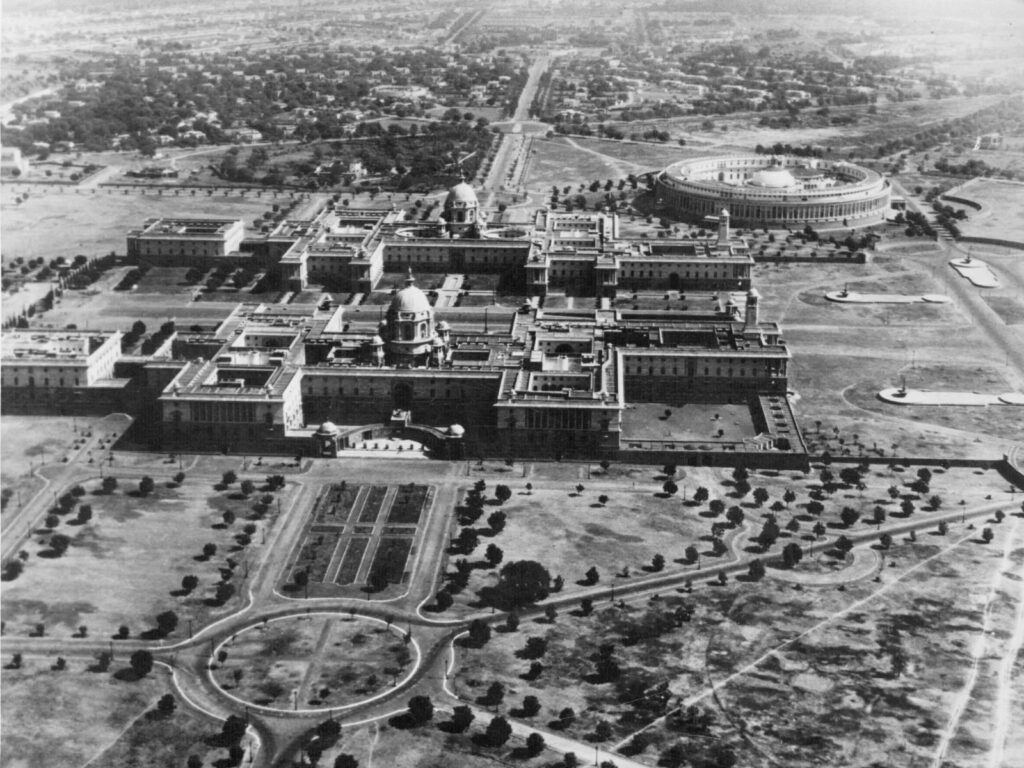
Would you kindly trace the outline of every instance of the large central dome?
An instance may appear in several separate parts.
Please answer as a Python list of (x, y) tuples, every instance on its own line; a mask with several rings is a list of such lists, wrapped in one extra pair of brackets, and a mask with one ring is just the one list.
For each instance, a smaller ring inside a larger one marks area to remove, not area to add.
[(478, 199), (476, 193), (469, 184), (463, 181), (450, 188), (444, 203), (445, 207), (452, 205), (471, 206), (478, 206)]
[(406, 282), (406, 287), (398, 291), (391, 302), (391, 311), (405, 313), (418, 313), (431, 312), (432, 309), (429, 300), (422, 290), (414, 285), (411, 273)]
[(773, 165), (753, 173), (748, 183), (753, 186), (775, 189), (779, 189), (791, 187), (797, 184), (796, 180), (790, 172), (780, 165)]

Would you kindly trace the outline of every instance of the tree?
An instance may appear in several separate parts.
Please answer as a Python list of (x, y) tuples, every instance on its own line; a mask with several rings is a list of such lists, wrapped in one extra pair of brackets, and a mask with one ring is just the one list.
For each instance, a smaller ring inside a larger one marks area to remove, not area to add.
[(499, 747), (505, 744), (512, 734), (512, 729), (507, 720), (501, 716), (496, 716), (491, 720), (486, 729), (485, 734), (485, 740), (488, 745), (492, 747)]
[(506, 617), (505, 625), (507, 632), (513, 632), (517, 630), (520, 622), (518, 614), (514, 612), (510, 612)]
[(940, 521), (938, 524), (937, 531), (940, 535), (945, 536), (948, 532), (948, 523), (945, 521)]
[(761, 531), (758, 536), (758, 542), (763, 549), (767, 549), (775, 543), (781, 532), (774, 518), (768, 518), (764, 523)]
[(566, 707), (559, 712), (558, 718), (559, 724), (561, 728), (567, 728), (575, 722), (576, 718), (576, 714), (572, 708)]
[(342, 753), (337, 756), (333, 764), (333, 768), (358, 768), (359, 764), (358, 760), (353, 755), (346, 753)]
[(217, 545), (213, 543), (208, 543), (203, 546), (202, 550), (202, 554), (205, 559), (209, 559), (215, 555), (217, 551)]
[(523, 657), (527, 659), (537, 659), (542, 657), (546, 652), (548, 645), (548, 641), (542, 637), (530, 636), (526, 641), (524, 649), (522, 653)]
[(77, 515), (77, 519), (80, 524), (84, 524), (90, 521), (93, 515), (93, 510), (90, 504), (84, 504), (79, 507)]
[(501, 505), (503, 504), (512, 497), (512, 490), (506, 485), (500, 484), (495, 487), (494, 495)]
[(495, 567), (500, 564), (503, 558), (503, 550), (493, 543), (490, 543), (485, 551), (485, 559), (491, 567)]
[(840, 536), (835, 543), (835, 548), (844, 555), (852, 549), (853, 545), (851, 541), (844, 536)]
[(989, 527), (984, 527), (981, 535), (984, 542), (987, 543), (991, 542), (994, 537), (993, 530)]
[(524, 697), (521, 709), (524, 717), (532, 717), (540, 712), (541, 706), (537, 697), (533, 695), (528, 695)]
[(915, 508), (913, 502), (908, 498), (903, 500), (901, 504), (901, 510), (905, 516), (909, 516), (913, 513)]
[(229, 715), (222, 725), (221, 735), (230, 743), (237, 744), (244, 736), (247, 729), (247, 724), (244, 718), (235, 715)]
[(157, 712), (164, 717), (170, 716), (175, 710), (177, 705), (174, 695), (169, 693), (160, 698), (157, 703)]
[(595, 741), (605, 741), (612, 737), (612, 730), (610, 724), (604, 720), (600, 720), (595, 727), (594, 734)]
[(467, 554), (471, 553), (476, 547), (479, 541), (479, 535), (475, 529), (470, 527), (463, 527), (456, 539), (456, 544), (459, 550)]
[(188, 758), (186, 762), (186, 768), (202, 768), (203, 764), (202, 758), (195, 754), (191, 754)]
[(655, 572), (661, 572), (664, 568), (665, 562), (665, 558), (660, 554), (655, 554), (652, 559), (651, 570)]
[(736, 481), (735, 488), (736, 495), (740, 498), (744, 497), (750, 492), (751, 488), (750, 482), (744, 479)]
[(451, 723), (453, 729), (457, 732), (464, 732), (471, 724), (475, 717), (470, 707), (464, 705), (460, 705), (453, 708)]
[(591, 566), (585, 574), (584, 579), (586, 585), (590, 586), (598, 583), (599, 579), (599, 573), (596, 566)]
[(688, 562), (697, 562), (700, 556), (699, 551), (696, 546), (692, 545), (688, 545), (685, 550), (685, 555)]
[(468, 632), (468, 637), (469, 645), (473, 647), (479, 648), (486, 644), (490, 639), (491, 635), (491, 630), (489, 625), (480, 619), (474, 619), (471, 623)]
[(534, 561), (514, 561), (507, 564), (501, 570), (498, 583), (495, 588), (498, 598), (503, 602), (513, 607), (517, 607), (544, 599), (548, 596), (551, 582), (550, 574), (541, 564)]
[(58, 557), (62, 556), (67, 550), (71, 543), (71, 538), (63, 534), (58, 533), (52, 535), (49, 542), (49, 547), (55, 554)]
[(45, 527), (51, 529), (57, 527), (60, 523), (60, 517), (55, 514), (50, 514), (45, 517), (44, 523)]
[(602, 506), (607, 504), (608, 500), (609, 502), (609, 498), (606, 494), (602, 494), (598, 496), (598, 501)]
[(549, 604), (545, 609), (545, 616), (547, 620), (551, 623), (553, 623), (557, 617), (557, 611), (555, 607)]
[(942, 497), (936, 494), (931, 496), (928, 501), (933, 510), (937, 510), (941, 507), (942, 503)]
[(173, 632), (177, 626), (178, 622), (178, 617), (174, 611), (169, 610), (156, 615), (157, 632), (162, 636), (166, 636)]
[(730, 507), (726, 515), (727, 519), (734, 527), (742, 524), (745, 518), (745, 514), (742, 508), (734, 505)]
[(797, 496), (795, 492), (791, 489), (787, 489), (783, 495), (783, 500), (787, 506), (791, 504), (796, 500)]
[(768, 490), (762, 487), (754, 488), (753, 496), (757, 506), (761, 506), (768, 500), (769, 496)]
[(794, 567), (799, 563), (803, 556), (802, 548), (795, 542), (789, 542), (783, 549), (783, 560), (785, 567), (790, 568)]
[(576, 492), (578, 495), (582, 495), (585, 489), (584, 485), (582, 484), (578, 484), (575, 488)]
[(696, 489), (693, 497), (694, 501), (700, 504), (704, 503), (709, 497), (709, 490), (705, 487), (701, 486)]
[(678, 486), (674, 481), (670, 480), (666, 480), (662, 487), (664, 493), (670, 496), (675, 494), (678, 490)]
[(222, 518), (224, 525), (230, 527), (234, 523), (236, 519), (236, 515), (232, 510), (228, 509), (223, 512)]
[(850, 527), (859, 520), (860, 514), (857, 510), (851, 507), (844, 507), (840, 514), (840, 518), (845, 528)]
[(410, 699), (408, 703), (408, 714), (410, 718), (415, 725), (422, 725), (427, 723), (433, 718), (434, 708), (431, 700), (428, 696), (420, 695)]
[(214, 599), (218, 605), (223, 605), (235, 594), (235, 586), (229, 582), (221, 582), (216, 587)]
[(806, 508), (808, 512), (813, 515), (818, 516), (824, 511), (824, 506), (821, 502), (816, 500), (813, 500), (807, 503)]
[(489, 704), (494, 705), (501, 703), (503, 699), (505, 691), (504, 685), (498, 681), (494, 681), (488, 688), (486, 694), (486, 699)]
[(754, 559), (749, 563), (748, 572), (748, 576), (753, 580), (761, 580), (765, 575), (765, 567), (763, 563), (760, 559)]
[(580, 606), (580, 611), (583, 616), (588, 616), (592, 613), (593, 609), (593, 600), (590, 598), (582, 598)]
[(526, 746), (527, 754), (531, 756), (539, 755), (545, 749), (545, 743), (543, 738), (539, 733), (533, 732), (526, 738)]
[(493, 534), (498, 534), (503, 530), (506, 524), (506, 514), (501, 511), (494, 511), (487, 519), (488, 525)]
[(139, 482), (139, 486), (138, 486), (140, 495), (146, 496), (153, 492), (155, 488), (155, 482), (150, 476), (144, 476)]
[(243, 495), (247, 497), (251, 495), (255, 490), (255, 486), (254, 482), (250, 479), (246, 479), (241, 482), (240, 486), (240, 490)]
[(728, 580), (728, 576), (724, 570), (720, 570), (718, 574), (718, 580), (720, 584), (724, 586)]
[(714, 499), (709, 502), (709, 509), (714, 516), (717, 516), (721, 514), (725, 511), (726, 506), (724, 501), (720, 499)]
[(139, 678), (144, 677), (152, 671), (154, 661), (152, 653), (144, 649), (140, 649), (132, 653), (129, 663), (136, 677)]

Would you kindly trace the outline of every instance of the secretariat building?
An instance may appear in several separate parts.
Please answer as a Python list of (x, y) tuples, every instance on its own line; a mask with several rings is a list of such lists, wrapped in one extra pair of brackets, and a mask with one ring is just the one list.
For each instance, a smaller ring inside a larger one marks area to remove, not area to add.
[[(238, 303), (215, 326), (178, 328), (149, 359), (114, 360), (102, 383), (117, 377), (125, 409), (136, 415), (139, 439), (156, 449), (331, 457), (392, 437), (413, 439), (439, 458), (529, 457), (789, 467), (805, 467), (806, 449), (786, 392), (791, 358), (778, 324), (762, 317), (760, 296), (750, 280), (753, 261), (743, 240), (732, 235), (728, 210), (708, 238), (621, 238), (615, 214), (539, 210), (518, 224), (490, 228), (468, 183), (452, 188), (437, 223), (407, 222), (400, 211), (337, 210), (329, 200), (310, 220), (284, 222), (274, 231), (247, 241), (226, 257), (267, 270), (287, 296), (313, 292), (314, 302)], [(224, 259), (223, 242), (236, 231), (229, 222), (196, 220), (150, 221), (129, 237), (139, 258), (145, 248), (174, 264), (213, 265)], [(488, 307), (458, 307), (459, 284), (485, 278), (499, 288)], [(20, 342), (4, 345), (4, 404), (10, 387), (20, 387), (27, 356)], [(498, 293), (528, 298), (512, 307), (497, 306)], [(33, 410), (32, 398), (17, 398), (21, 410)], [(417, 275), (427, 275), (433, 286), (420, 286)], [(45, 403), (62, 398), (49, 390)], [(386, 302), (363, 303), (370, 294)]]

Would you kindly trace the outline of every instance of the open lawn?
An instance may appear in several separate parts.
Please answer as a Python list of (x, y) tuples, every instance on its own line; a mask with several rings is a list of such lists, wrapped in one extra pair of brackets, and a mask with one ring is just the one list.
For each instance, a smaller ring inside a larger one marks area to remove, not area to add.
[[(104, 189), (59, 192), (32, 187), (28, 201), (18, 204), (13, 203), (16, 185), (6, 185), (0, 201), (0, 209), (4, 222), (2, 241), (5, 257), (22, 256), (26, 259), (41, 257), (47, 260), (60, 256), (70, 259), (79, 253), (93, 258), (111, 252), (124, 253), (126, 232), (141, 225), (149, 217), (208, 217), (241, 218), (247, 227), (271, 207), (273, 201), (268, 198), (208, 196), (143, 194)], [(50, 237), (47, 233), (57, 227), (61, 234), (59, 238)]]
[[(189, 621), (194, 632), (212, 618), (238, 608), (245, 571), (257, 561), (263, 531), (274, 524), (276, 503), (262, 516), (254, 508), (258, 495), (245, 500), (235, 490), (215, 491), (207, 480), (187, 478), (181, 486), (168, 487), (167, 478), (157, 476), (155, 492), (145, 497), (137, 495), (136, 484), (124, 481), (110, 494), (102, 492), (98, 480), (87, 483), (75, 511), (58, 517), (54, 529), (40, 528), (23, 547), (28, 556), (22, 575), (4, 585), (2, 607), (8, 634), (26, 635), (40, 622), (48, 634), (66, 637), (84, 624), (91, 636), (109, 637), (122, 623), (129, 627), (133, 636), (153, 630), (156, 614), (172, 609), (180, 619), (171, 639), (187, 638)], [(47, 542), (56, 532), (72, 538), (64, 555), (56, 556)], [(233, 590), (224, 603), (216, 598), (217, 587), (225, 578)], [(196, 575), (199, 585), (187, 594), (182, 591), (182, 576)], [(243, 526), (251, 522), (255, 528), (249, 544), (243, 546)], [(92, 518), (83, 524), (78, 515), (83, 504), (92, 507)], [(221, 517), (230, 510), (238, 520), (227, 527)], [(207, 543), (217, 546), (212, 557), (203, 557), (202, 550)], [(228, 557), (239, 563), (235, 570), (227, 566)]]
[[(488, 504), (475, 526), (480, 533), (479, 544), (472, 554), (457, 553), (452, 557), (464, 557), (478, 565), (473, 571), (468, 587), (456, 596), (457, 605), (477, 604), (479, 590), (496, 584), (498, 569), (489, 569), (482, 559), (487, 545), (492, 542), (504, 552), (503, 563), (522, 560), (535, 560), (545, 566), (553, 577), (561, 575), (565, 582), (564, 591), (570, 593), (582, 588), (577, 582), (592, 565), (598, 568), (602, 583), (614, 582), (613, 573), (627, 567), (635, 572), (650, 564), (654, 555), (660, 553), (668, 560), (682, 557), (686, 546), (697, 541), (707, 523), (684, 505), (678, 496), (664, 497), (659, 483), (642, 490), (609, 490), (585, 489), (581, 495), (574, 490), (576, 482), (568, 479), (565, 490), (536, 489), (529, 493), (514, 485), (512, 498), (501, 507)], [(486, 522), (488, 515), (499, 509), (507, 515), (507, 522), (503, 532), (492, 536)], [(610, 499), (603, 505), (597, 497), (606, 492)], [(688, 479), (678, 481), (694, 488), (697, 481)], [(693, 471), (694, 477), (710, 471), (698, 469)]]
[[(984, 207), (981, 212), (968, 208), (968, 219), (960, 226), (964, 235), (1024, 242), (1024, 183), (989, 179), (974, 179), (950, 193), (979, 203)], [(988, 153), (975, 153), (978, 158), (989, 160)]]
[[(1012, 605), (1002, 609), (1000, 624), (985, 618), (989, 603), (1003, 604), (990, 586), (1008, 564), (1003, 554), (1021, 546), (1024, 525), (1011, 518), (994, 528), (995, 539), (987, 545), (957, 524), (946, 537), (921, 533), (915, 543), (901, 539), (885, 554), (887, 567), (860, 572), (840, 590), (842, 568), (828, 586), (811, 587), (768, 576), (760, 581), (730, 580), (725, 586), (697, 583), (692, 592), (619, 607), (599, 606), (591, 616), (561, 613), (553, 624), (544, 620), (524, 622), (516, 632), (496, 632), (482, 649), (459, 650), (455, 688), (464, 699), (477, 700), (495, 680), (505, 685), (504, 707), (516, 707), (524, 695), (536, 695), (543, 707), (536, 720), (589, 741), (602, 720), (611, 727), (605, 745), (623, 741), (622, 752), (651, 765), (679, 765), (667, 751), (675, 745), (688, 760), (713, 757), (715, 750), (729, 749), (742, 765), (782, 764), (791, 765), (909, 765), (933, 758), (957, 698), (974, 695), (946, 756), (959, 765), (982, 765), (991, 735), (992, 701), (1010, 681), (997, 681), (995, 671), (1013, 623)], [(964, 688), (976, 663), (970, 651), (992, 625), (1005, 630), (989, 639), (977, 686)], [(545, 652), (531, 655), (525, 647), (529, 636), (547, 640)], [(598, 666), (599, 648), (605, 643), (610, 664)], [(527, 673), (532, 658), (543, 666), (538, 676)], [(575, 717), (561, 720), (560, 713), (568, 706)], [(794, 570), (816, 570), (813, 561)], [(1006, 579), (999, 586), (1019, 594)]]
[(328, 708), (345, 706), (378, 694), (406, 674), (412, 659), (412, 650), (402, 641), (402, 633), (379, 622), (334, 615), (314, 614), (288, 618), (252, 627), (236, 635), (219, 649), (227, 653), (226, 661), (217, 665), (214, 676), (218, 684), (233, 695), (254, 704), (287, 709), (291, 707), (293, 693), (297, 695), (299, 708)]
[(102, 419), (87, 417), (34, 417), (4, 415), (0, 445), (0, 480), (3, 489), (4, 509), (13, 508), (28, 502), (43, 485), (42, 480), (31, 473), (42, 464), (58, 463), (85, 444), (87, 434), (102, 425)]

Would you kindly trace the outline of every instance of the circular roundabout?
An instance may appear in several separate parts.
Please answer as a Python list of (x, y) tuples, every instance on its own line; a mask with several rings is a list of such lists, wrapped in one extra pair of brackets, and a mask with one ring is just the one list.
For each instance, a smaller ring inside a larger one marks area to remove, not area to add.
[(313, 712), (349, 709), (383, 697), (410, 678), (420, 664), (420, 650), (412, 636), (380, 619), (358, 615), (323, 612), (288, 615), (253, 624), (236, 633), (216, 646), (209, 663), (209, 677), (222, 694), (244, 705), (278, 713), (307, 714)]

